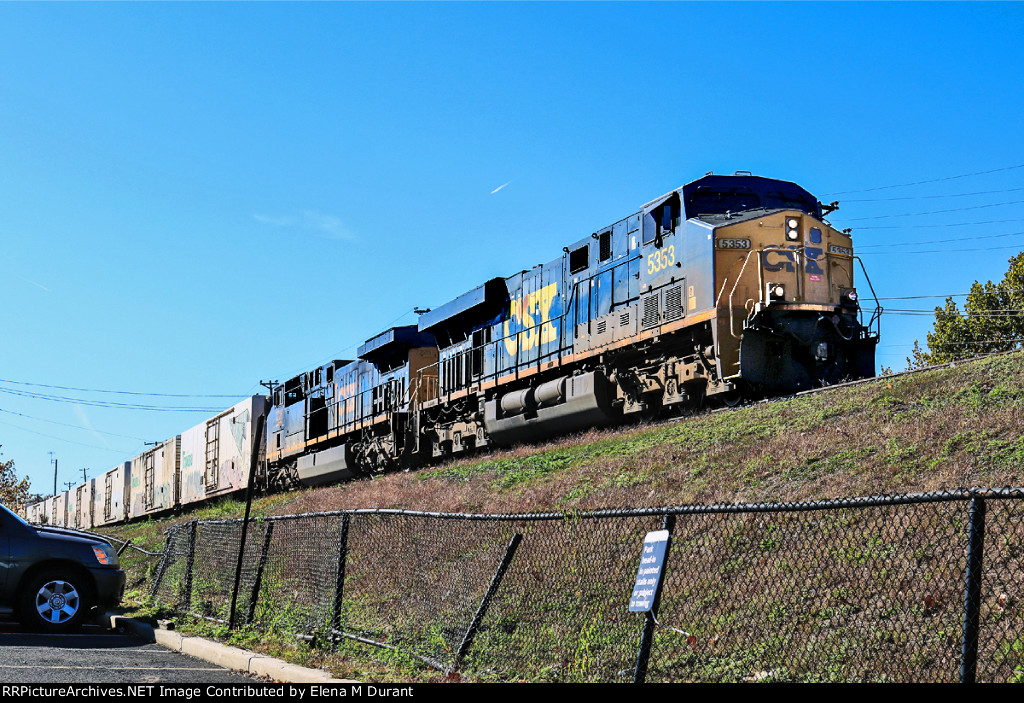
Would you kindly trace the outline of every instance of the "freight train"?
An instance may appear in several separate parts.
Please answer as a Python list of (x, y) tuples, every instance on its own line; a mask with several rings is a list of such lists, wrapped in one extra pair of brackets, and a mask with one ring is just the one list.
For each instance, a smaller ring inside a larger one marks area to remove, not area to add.
[(739, 173), (732, 175), (709, 174), (649, 202), (627, 216), (568, 245), (551, 262), (501, 278), (492, 279), (437, 308), (420, 313), (418, 324), (388, 329), (359, 346), (355, 360), (335, 360), (270, 387), (270, 396), (253, 396), (93, 480), (29, 508), (28, 519), (83, 528), (101, 526), (183, 507), (246, 488), (251, 457), (257, 452), (259, 487), (274, 489), (323, 484), (469, 452), (698, 406), (710, 399), (732, 404), (745, 396), (781, 395), (845, 380), (873, 377), (881, 309), (876, 300), (866, 315), (854, 283), (855, 265), (870, 289), (868, 276), (854, 250), (849, 230), (839, 232), (825, 218), (839, 204), (824, 205), (796, 183)]

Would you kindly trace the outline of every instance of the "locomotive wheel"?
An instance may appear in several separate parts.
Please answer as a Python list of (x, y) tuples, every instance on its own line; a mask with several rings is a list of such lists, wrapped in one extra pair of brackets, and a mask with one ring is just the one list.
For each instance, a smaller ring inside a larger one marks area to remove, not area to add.
[(841, 360), (836, 360), (819, 370), (818, 375), (818, 384), (821, 386), (834, 385), (843, 382), (845, 380), (845, 373), (843, 364)]
[(644, 402), (640, 415), (643, 422), (654, 422), (663, 417), (665, 408), (659, 397), (658, 399)]
[(728, 407), (733, 408), (737, 407), (743, 403), (745, 399), (744, 393), (740, 390), (733, 390), (720, 396), (724, 404)]

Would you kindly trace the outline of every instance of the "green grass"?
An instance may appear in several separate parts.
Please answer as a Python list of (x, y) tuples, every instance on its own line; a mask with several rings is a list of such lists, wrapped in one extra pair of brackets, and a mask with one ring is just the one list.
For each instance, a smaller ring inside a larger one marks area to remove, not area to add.
[[(534, 447), (518, 447), (364, 481), (256, 499), (254, 516), (356, 508), (400, 508), (458, 512), (574, 512), (600, 508), (820, 499), (981, 486), (1024, 486), (1024, 354), (1011, 354), (776, 402), (657, 424), (589, 432)], [(869, 652), (933, 651), (908, 639), (907, 630), (884, 625), (912, 613), (918, 628), (941, 640), (945, 627), (925, 600), (944, 576), (929, 565), (950, 551), (950, 539), (943, 541), (912, 524), (898, 526), (908, 548), (900, 568), (892, 539), (883, 524), (865, 523), (848, 513), (835, 513), (814, 526), (794, 517), (801, 530), (830, 530), (848, 537), (829, 544), (820, 556), (822, 568), (836, 569), (832, 589), (779, 599), (740, 601), (731, 610), (716, 612), (717, 604), (734, 597), (729, 589), (753, 569), (769, 569), (775, 579), (796, 583), (805, 558), (787, 539), (786, 531), (733, 526), (718, 536), (730, 553), (711, 554), (700, 533), (679, 540), (705, 556), (700, 570), (710, 578), (678, 603), (708, 616), (700, 631), (701, 643), (720, 637), (732, 643), (717, 650), (677, 641), (664, 661), (652, 662), (652, 670), (671, 671), (673, 680), (725, 677), (740, 680), (838, 680), (858, 658), (850, 639)], [(532, 627), (531, 646), (550, 652), (571, 636), (575, 642), (557, 661), (522, 674), (532, 680), (586, 680), (586, 670), (614, 650), (607, 633), (586, 617), (586, 605), (614, 585), (594, 582), (594, 593), (540, 602), (553, 619), (572, 611), (573, 630), (505, 619), (480, 634), (479, 647), (521, 641), (523, 629)], [(345, 640), (337, 653), (280, 636), (274, 645), (287, 655), (362, 680), (437, 680), (442, 675), (403, 655)], [(830, 659), (814, 673), (789, 667), (779, 652), (792, 645), (763, 638), (745, 648), (735, 644), (746, 620), (813, 633)], [(231, 499), (190, 513), (113, 528), (111, 534), (157, 552), (169, 525), (195, 519), (241, 516), (245, 504)], [(866, 593), (906, 576), (914, 568), (914, 589), (900, 609), (886, 603), (870, 604), (870, 618), (840, 590), (850, 583)], [(244, 647), (261, 639), (248, 628), (235, 633), (184, 623)], [(998, 652), (1010, 671), (1023, 671), (1019, 644), (1013, 639)], [(372, 617), (373, 603), (345, 602), (353, 618)], [(1008, 564), (1022, 558), (1014, 538), (998, 545)], [(1001, 624), (1016, 617), (1012, 606), (990, 608), (990, 620)], [(138, 559), (129, 570), (142, 577), (152, 573), (153, 560)], [(165, 614), (137, 589), (140, 613)], [(269, 600), (262, 613), (288, 620), (288, 611)], [(507, 680), (485, 666), (475, 675), (482, 680)], [(938, 666), (930, 654), (921, 654), (922, 671)], [(766, 657), (781, 662), (770, 668), (756, 668)], [(962, 523), (942, 528), (960, 535)]]

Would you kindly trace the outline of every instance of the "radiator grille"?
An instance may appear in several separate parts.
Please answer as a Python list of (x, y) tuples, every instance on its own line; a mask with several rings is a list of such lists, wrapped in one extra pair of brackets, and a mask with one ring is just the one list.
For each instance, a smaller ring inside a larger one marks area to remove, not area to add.
[(665, 300), (665, 317), (667, 321), (677, 320), (683, 317), (684, 312), (682, 304), (682, 284), (669, 289), (666, 293)]
[(660, 318), (659, 314), (658, 297), (657, 293), (644, 298), (642, 325), (644, 329), (658, 325)]

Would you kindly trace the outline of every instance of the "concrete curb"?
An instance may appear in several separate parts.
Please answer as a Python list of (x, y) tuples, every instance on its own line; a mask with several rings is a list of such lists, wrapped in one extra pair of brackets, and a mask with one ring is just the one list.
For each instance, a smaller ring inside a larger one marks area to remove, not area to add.
[(226, 668), (271, 678), (282, 683), (359, 683), (351, 680), (336, 679), (323, 671), (299, 666), (271, 657), (191, 636), (184, 636), (176, 632), (157, 628), (130, 618), (107, 613), (105, 619), (113, 630), (121, 631), (149, 642), (154, 642), (171, 650), (180, 652)]

